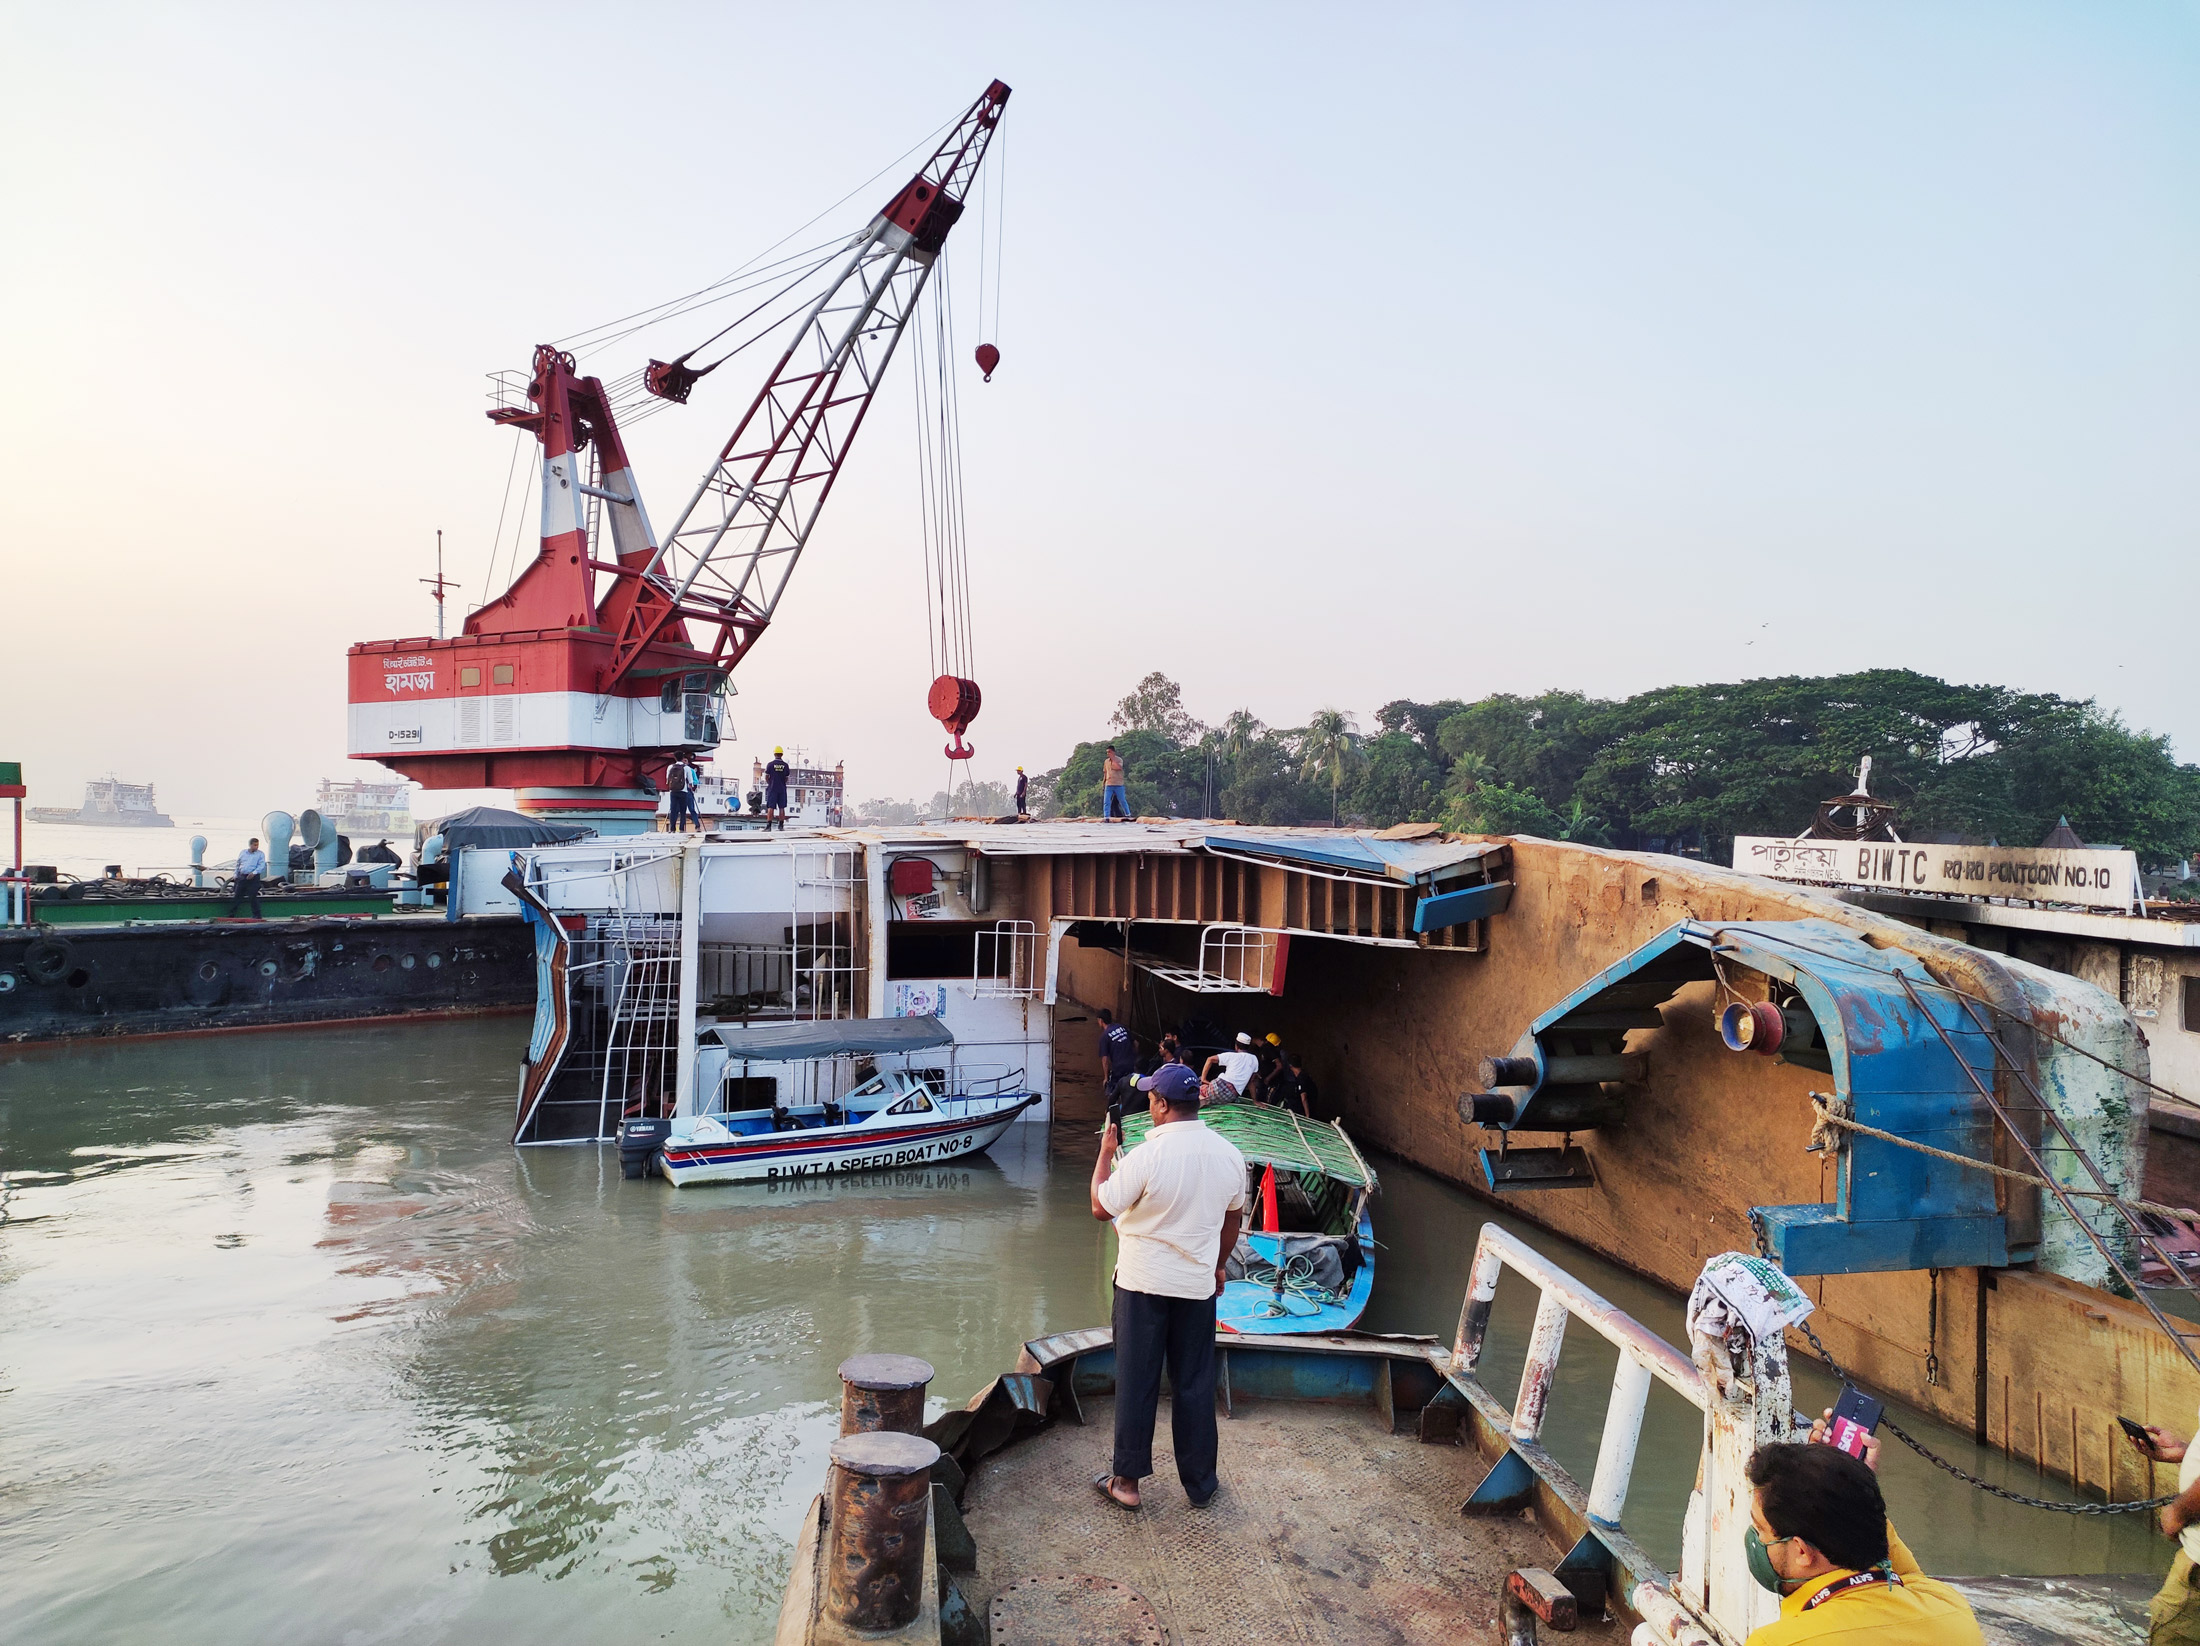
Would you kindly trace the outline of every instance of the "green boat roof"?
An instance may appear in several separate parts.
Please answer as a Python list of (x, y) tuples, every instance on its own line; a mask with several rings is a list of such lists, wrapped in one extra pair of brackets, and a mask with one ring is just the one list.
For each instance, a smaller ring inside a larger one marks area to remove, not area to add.
[[(1266, 1105), (1239, 1102), (1205, 1108), (1199, 1116), (1206, 1125), (1236, 1146), (1249, 1162), (1332, 1177), (1373, 1191), (1377, 1178), (1339, 1123), (1305, 1120), (1288, 1111)], [(1123, 1144), (1126, 1150), (1140, 1142), (1153, 1126), (1149, 1112), (1135, 1111), (1125, 1115)]]

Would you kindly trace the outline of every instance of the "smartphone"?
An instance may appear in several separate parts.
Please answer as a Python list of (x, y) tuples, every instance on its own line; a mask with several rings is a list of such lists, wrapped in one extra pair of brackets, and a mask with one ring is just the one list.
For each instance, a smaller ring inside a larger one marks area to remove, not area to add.
[(1124, 1105), (1119, 1101), (1109, 1104), (1106, 1114), (1106, 1123), (1116, 1129), (1117, 1135), (1121, 1137), (1124, 1118)]
[(1883, 1403), (1844, 1383), (1830, 1422), (1828, 1439), (1833, 1446), (1853, 1456), (1862, 1457), (1866, 1441), (1876, 1429), (1883, 1415)]
[(2119, 1415), (2117, 1421), (2129, 1438), (2143, 1451), (2151, 1455), (2154, 1441), (2144, 1426), (2129, 1418)]

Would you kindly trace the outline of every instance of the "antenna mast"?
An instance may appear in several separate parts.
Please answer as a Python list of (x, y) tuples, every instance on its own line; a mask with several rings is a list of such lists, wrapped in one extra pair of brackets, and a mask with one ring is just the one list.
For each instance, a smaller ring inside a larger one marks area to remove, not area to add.
[(436, 533), (437, 547), (437, 572), (435, 578), (416, 580), (431, 586), (437, 607), (437, 620), (436, 637), (439, 641), (445, 638), (445, 592), (447, 588), (458, 586), (456, 582), (445, 578), (443, 567), (443, 531), (439, 528)]

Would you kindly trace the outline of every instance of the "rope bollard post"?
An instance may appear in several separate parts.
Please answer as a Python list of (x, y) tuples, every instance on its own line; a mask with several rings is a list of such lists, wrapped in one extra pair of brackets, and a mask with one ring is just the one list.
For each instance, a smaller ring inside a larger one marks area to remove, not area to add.
[(843, 1390), (840, 1432), (845, 1435), (888, 1430), (916, 1436), (923, 1428), (925, 1400), (935, 1368), (920, 1358), (893, 1354), (867, 1354), (849, 1358), (838, 1367)]
[(830, 1538), (824, 1610), (831, 1619), (853, 1630), (880, 1632), (901, 1628), (915, 1619), (921, 1609), (927, 1547), (927, 1515), (931, 1499), (931, 1467), (941, 1454), (937, 1445), (921, 1437), (888, 1429), (845, 1434), (831, 1445)]

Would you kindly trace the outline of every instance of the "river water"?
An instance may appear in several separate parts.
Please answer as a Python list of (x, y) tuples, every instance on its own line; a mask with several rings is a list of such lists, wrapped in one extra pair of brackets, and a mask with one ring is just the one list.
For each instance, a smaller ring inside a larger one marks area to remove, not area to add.
[[(1085, 1206), (1091, 1141), (1017, 1126), (987, 1160), (932, 1171), (805, 1184), (688, 1189), (621, 1180), (613, 1152), (506, 1146), (520, 1019), (344, 1027), (19, 1051), (0, 1058), (0, 1636), (22, 1642), (481, 1641), (611, 1638), (728, 1642), (767, 1641), (799, 1511), (822, 1481), (844, 1356), (872, 1349), (920, 1354), (936, 1366), (935, 1394), (957, 1403), (1009, 1365), (1022, 1339), (1106, 1319), (1103, 1241)], [(1890, 1445), (1886, 1479), (1894, 1516), (1928, 1567), (1949, 1572), (2155, 1570), (2167, 1557), (2142, 1526), (2018, 1510), (1958, 1486)], [(1376, 1207), (1382, 1250), (1369, 1329), (1451, 1334), (1483, 1203), (1393, 1160)], [(1694, 1411), (1655, 1387), (1627, 1524), (1670, 1562), (1699, 1432)], [(1577, 1331), (1563, 1363), (1546, 1438), (1586, 1479), (1613, 1360), (1601, 1343)], [(1514, 1222), (1609, 1297), (1677, 1340), (1679, 1300)], [(1493, 1329), (1490, 1378), (1503, 1391), (1516, 1375), (1533, 1298), (1507, 1284)], [(2023, 1490), (2055, 1490), (1919, 1419), (1954, 1456)], [(1827, 1404), (1829, 1385), (1804, 1375), (1803, 1404)]]

